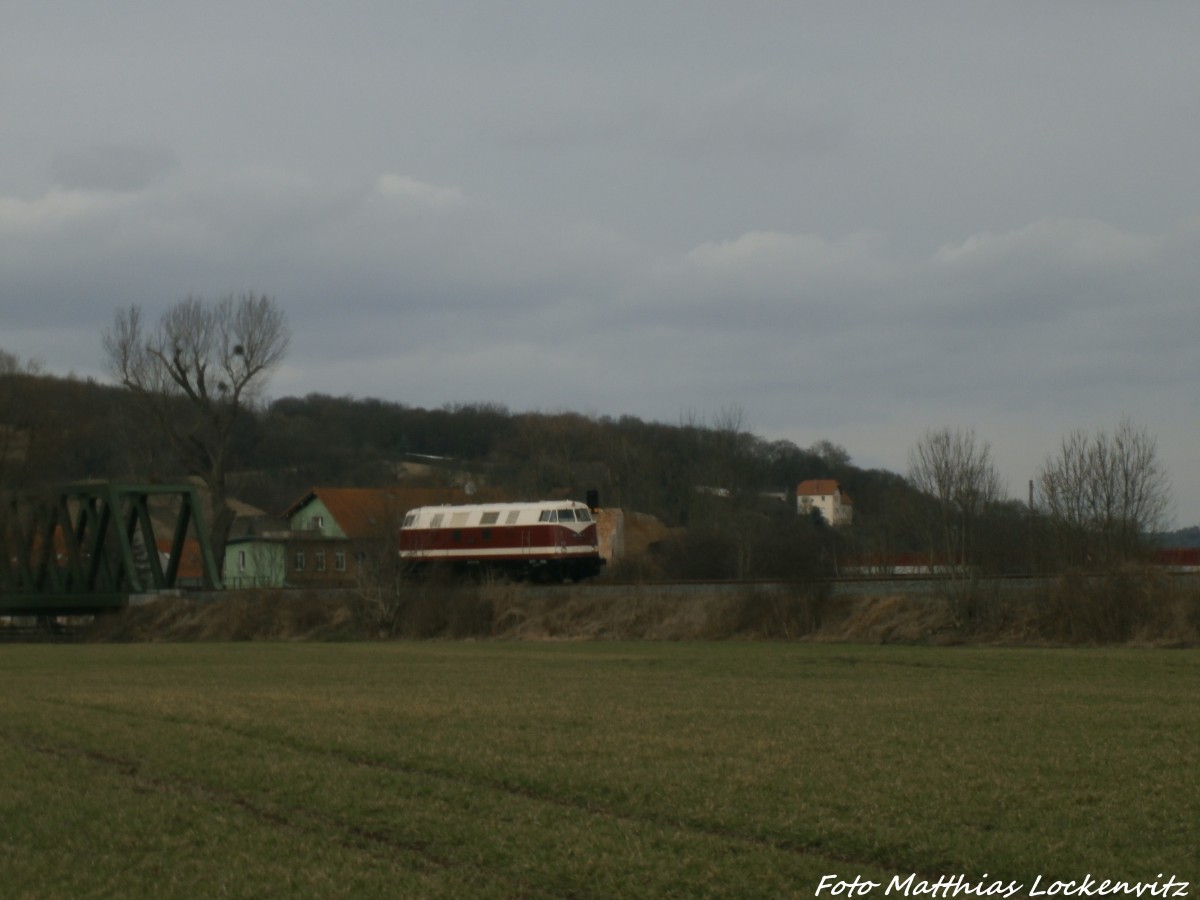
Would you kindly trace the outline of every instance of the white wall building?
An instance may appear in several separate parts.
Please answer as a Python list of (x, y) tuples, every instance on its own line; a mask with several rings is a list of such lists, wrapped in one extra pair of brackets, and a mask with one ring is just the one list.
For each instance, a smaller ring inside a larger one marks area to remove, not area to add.
[(835, 526), (844, 526), (852, 524), (853, 510), (851, 499), (840, 488), (837, 481), (829, 479), (813, 479), (801, 482), (796, 488), (797, 512), (801, 515), (810, 514), (813, 509), (818, 510), (826, 522)]

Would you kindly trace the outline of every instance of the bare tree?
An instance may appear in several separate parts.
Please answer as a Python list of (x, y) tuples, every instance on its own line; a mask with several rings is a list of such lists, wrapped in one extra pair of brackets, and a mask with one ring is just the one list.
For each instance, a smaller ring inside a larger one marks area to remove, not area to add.
[(31, 463), (39, 457), (35, 434), (44, 431), (35, 415), (36, 405), (30, 388), (36, 377), (41, 374), (41, 364), (34, 360), (23, 361), (16, 355), (0, 348), (0, 487), (9, 487), (27, 483), (37, 478), (36, 467)]
[(7, 477), (15, 459), (19, 454), (22, 442), (21, 424), (17, 412), (18, 402), (14, 376), (20, 371), (20, 361), (18, 357), (0, 347), (0, 486), (7, 486)]
[(917, 489), (933, 498), (936, 519), (932, 524), (934, 546), (940, 546), (947, 564), (961, 570), (974, 563), (979, 522), (990, 507), (1003, 499), (1004, 491), (992, 460), (990, 446), (985, 442), (978, 442), (973, 431), (943, 429), (928, 431), (909, 453), (909, 481)]
[(1170, 483), (1158, 456), (1156, 439), (1128, 418), (1123, 418), (1112, 435), (1100, 429), (1093, 436), (1078, 430), (1063, 438), (1058, 455), (1047, 459), (1037, 477), (1041, 501), (1058, 537), (1058, 550), (1064, 562), (1077, 565), (1108, 565), (1133, 558), (1143, 550), (1145, 534), (1166, 527), (1170, 503)]
[(291, 337), (284, 314), (272, 298), (251, 293), (210, 303), (192, 296), (166, 311), (152, 330), (145, 326), (140, 306), (117, 311), (112, 325), (102, 337), (112, 375), (138, 398), (167, 436), (190, 474), (199, 476), (208, 488), (213, 512), (210, 531), (215, 557), (221, 561), (235, 515), (227, 503), (227, 479), (232, 431), (240, 415), (258, 400), (271, 370), (284, 358)]

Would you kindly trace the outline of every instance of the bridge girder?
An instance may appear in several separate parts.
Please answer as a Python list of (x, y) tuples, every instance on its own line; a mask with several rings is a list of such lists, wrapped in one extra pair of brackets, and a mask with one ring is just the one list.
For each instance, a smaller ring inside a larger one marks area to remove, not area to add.
[[(195, 487), (185, 484), (82, 483), (44, 491), (9, 495), (0, 507), (0, 540), (4, 556), (0, 566), (0, 615), (72, 615), (124, 607), (130, 594), (177, 589), (189, 529), (198, 549), (201, 587), (211, 590), (220, 589), (218, 570)], [(165, 564), (160, 559), (150, 506), (152, 499), (174, 507), (175, 520)]]

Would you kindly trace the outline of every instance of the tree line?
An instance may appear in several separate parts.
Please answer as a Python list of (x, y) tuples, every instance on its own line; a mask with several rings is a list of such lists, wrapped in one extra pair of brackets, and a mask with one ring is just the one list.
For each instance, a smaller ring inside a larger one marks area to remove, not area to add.
[[(1047, 456), (1031, 483), (1030, 503), (1024, 507), (1028, 548), (1023, 555), (1028, 569), (1041, 571), (1068, 568), (1108, 568), (1145, 557), (1152, 537), (1168, 527), (1171, 487), (1154, 436), (1125, 416), (1113, 430), (1075, 431), (1063, 438), (1057, 451)], [(979, 440), (973, 430), (943, 428), (928, 431), (910, 452), (909, 480), (927, 499), (929, 540), (948, 569), (970, 571), (989, 562), (989, 556), (1012, 538), (1004, 524), (1005, 515), (1016, 510), (1007, 500), (987, 443)]]
[[(231, 496), (276, 513), (311, 486), (383, 486), (402, 479), (431, 486), (471, 478), (516, 498), (582, 497), (599, 490), (603, 505), (652, 514), (674, 531), (658, 550), (657, 572), (690, 577), (796, 577), (835, 574), (853, 566), (916, 553), (955, 573), (1001, 573), (1112, 566), (1145, 554), (1150, 536), (1164, 527), (1171, 491), (1152, 436), (1127, 418), (1112, 431), (1070, 433), (1037, 473), (1033, 505), (1007, 497), (988, 445), (969, 430), (945, 428), (928, 431), (913, 447), (905, 474), (855, 467), (846, 449), (825, 440), (806, 448), (750, 434), (736, 409), (661, 424), (636, 418), (512, 411), (498, 404), (466, 404), (427, 409), (392, 401), (315, 394), (264, 400), (270, 372), (285, 356), (290, 336), (284, 312), (270, 297), (248, 294), (210, 302), (190, 297), (150, 324), (137, 307), (117, 311), (103, 341), (115, 386), (47, 375), (0, 350), (0, 487), (26, 488), (87, 478), (178, 480), (183, 475), (203, 479), (219, 512), (212, 522), (214, 545), (223, 546), (233, 518), (224, 501)], [(818, 518), (796, 514), (794, 486), (813, 478), (836, 480), (853, 501), (854, 525), (835, 530)]]

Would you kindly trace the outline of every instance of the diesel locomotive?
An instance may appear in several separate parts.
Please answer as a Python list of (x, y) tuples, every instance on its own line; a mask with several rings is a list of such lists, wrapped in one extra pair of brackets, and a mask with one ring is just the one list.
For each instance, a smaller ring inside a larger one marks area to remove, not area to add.
[(405, 515), (399, 534), (399, 556), (403, 563), (417, 571), (438, 565), (461, 571), (499, 573), (515, 579), (543, 581), (581, 580), (601, 573), (605, 560), (600, 553), (596, 521), (588, 505), (574, 501), (540, 501), (530, 502), (415, 507)]

